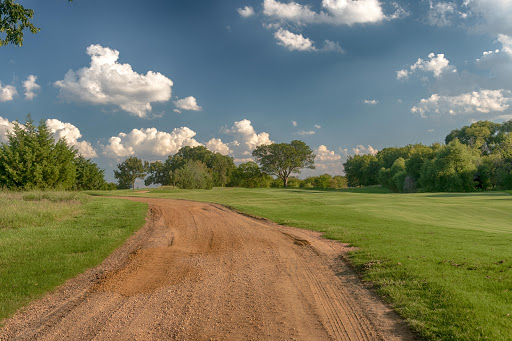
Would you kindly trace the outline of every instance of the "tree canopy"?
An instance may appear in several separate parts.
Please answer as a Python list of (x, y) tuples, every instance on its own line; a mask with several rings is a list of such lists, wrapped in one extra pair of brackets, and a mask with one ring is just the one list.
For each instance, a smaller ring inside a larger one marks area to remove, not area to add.
[(287, 187), (288, 177), (293, 173), (300, 173), (302, 168), (315, 169), (314, 163), (315, 155), (311, 149), (303, 141), (295, 140), (290, 143), (286, 143), (263, 145), (258, 146), (252, 153), (253, 156), (260, 165), (263, 171), (271, 175), (275, 175), (283, 181), (284, 187)]
[(117, 165), (118, 169), (114, 171), (114, 176), (119, 182), (119, 188), (131, 188), (135, 189), (135, 182), (137, 178), (143, 179), (146, 175), (149, 167), (149, 163), (142, 160), (136, 157), (130, 157), (120, 164)]
[[(32, 33), (36, 33), (40, 31), (40, 29), (34, 26), (31, 21), (34, 15), (34, 10), (26, 8), (13, 0), (0, 0), (0, 33), (5, 33), (5, 38), (0, 40), (0, 46), (11, 44), (22, 46), (24, 34), (24, 30), (28, 29)], [(72, 0), (68, 0), (68, 2), (72, 2)]]

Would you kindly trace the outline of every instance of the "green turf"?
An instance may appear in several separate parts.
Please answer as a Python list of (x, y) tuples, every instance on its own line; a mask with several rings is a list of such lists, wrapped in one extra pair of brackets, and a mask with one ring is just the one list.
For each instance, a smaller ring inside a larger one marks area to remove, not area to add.
[(71, 192), (40, 192), (16, 193), (0, 192), (0, 320), (10, 315), (16, 310), (30, 301), (53, 289), (68, 279), (99, 263), (116, 248), (121, 245), (135, 230), (143, 225), (147, 208), (146, 204), (119, 199), (97, 198)]
[(351, 255), (352, 263), (365, 279), (374, 283), (379, 293), (388, 299), (394, 307), (422, 337), (432, 340), (512, 340), (512, 196), (505, 192), (496, 192), (461, 194), (453, 193), (391, 194), (376, 188), (352, 191), (330, 191), (287, 189), (249, 189), (217, 188), (210, 191), (152, 190), (152, 194), (118, 190), (117, 195), (124, 195), (178, 198), (222, 203), (251, 214), (268, 218), (279, 223), (325, 232), (327, 237), (349, 243), (361, 249)]

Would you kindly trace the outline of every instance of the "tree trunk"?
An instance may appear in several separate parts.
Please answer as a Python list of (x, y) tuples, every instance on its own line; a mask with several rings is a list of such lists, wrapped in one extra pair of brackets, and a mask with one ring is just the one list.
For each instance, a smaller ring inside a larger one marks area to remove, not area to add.
[(133, 182), (133, 189), (132, 189), (134, 192), (135, 188), (135, 179)]
[(283, 179), (284, 187), (287, 188), (288, 177), (286, 176), (284, 176)]

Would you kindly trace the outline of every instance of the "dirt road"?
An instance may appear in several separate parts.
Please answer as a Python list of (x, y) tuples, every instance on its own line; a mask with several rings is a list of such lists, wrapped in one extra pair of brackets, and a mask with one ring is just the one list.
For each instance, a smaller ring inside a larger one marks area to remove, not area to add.
[(322, 239), (315, 233), (282, 226), (244, 216), (217, 205), (175, 200), (132, 198), (151, 204), (147, 225), (99, 266), (69, 281), (56, 291), (17, 313), (0, 331), (0, 340), (292, 340), (409, 340), (414, 338), (405, 325), (384, 305), (362, 286), (340, 257), (348, 250), (342, 244)]

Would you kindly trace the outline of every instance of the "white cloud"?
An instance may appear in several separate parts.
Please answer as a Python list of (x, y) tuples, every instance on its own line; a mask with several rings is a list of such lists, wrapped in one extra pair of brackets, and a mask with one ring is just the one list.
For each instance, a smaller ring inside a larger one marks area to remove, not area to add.
[(295, 121), (291, 121), (293, 127), (297, 127), (297, 122)]
[(440, 2), (434, 3), (430, 0), (430, 9), (428, 15), (428, 21), (431, 25), (438, 26), (447, 26), (451, 24), (452, 18), (457, 12), (456, 8), (456, 4), (449, 2)]
[(356, 147), (352, 149), (354, 155), (376, 155), (378, 152), (378, 150), (369, 145), (366, 147), (365, 147), (362, 145), (357, 145)]
[(449, 60), (445, 58), (444, 54), (438, 54), (430, 53), (428, 56), (429, 60), (424, 60), (419, 57), (415, 64), (414, 64), (409, 67), (410, 70), (405, 69), (397, 71), (397, 79), (401, 79), (406, 78), (417, 70), (421, 70), (427, 72), (432, 72), (435, 78), (440, 78), (443, 72), (448, 71), (456, 72), (456, 70), (453, 66), (449, 65)]
[(257, 134), (251, 123), (251, 121), (244, 118), (243, 120), (235, 122), (233, 126), (229, 129), (225, 129), (225, 133), (233, 136), (242, 142), (236, 140), (233, 142), (233, 146), (239, 146), (243, 148), (245, 155), (249, 155), (257, 146), (267, 144), (271, 144), (274, 142), (270, 140), (268, 133), (264, 132)]
[(245, 18), (252, 16), (255, 14), (254, 9), (250, 6), (246, 6), (243, 8), (238, 8), (237, 10), (240, 16), (241, 16)]
[(375, 105), (379, 103), (378, 101), (374, 99), (370, 100), (369, 99), (365, 99), (363, 102), (366, 104), (373, 105)]
[(14, 124), (7, 119), (4, 118), (0, 116), (0, 142), (8, 142), (8, 132), (12, 130), (14, 126)]
[(286, 21), (299, 24), (305, 24), (320, 23), (338, 25), (349, 25), (365, 23), (376, 23), (388, 19), (394, 19), (399, 17), (398, 12), (404, 12), (399, 10), (389, 17), (385, 16), (378, 0), (322, 0), (322, 5), (323, 11), (318, 12), (312, 11), (309, 5), (302, 5), (292, 1), (287, 3), (283, 3), (275, 0), (264, 0), (263, 5), (263, 12), (265, 16), (281, 21)]
[(297, 132), (297, 134), (303, 136), (309, 135), (313, 135), (317, 132), (313, 131), (309, 131), (301, 130)]
[(0, 81), (0, 102), (4, 102), (13, 100), (13, 98), (16, 94), (17, 96), (17, 91), (15, 87), (11, 85), (8, 85), (2, 86), (2, 84)]
[(97, 45), (91, 45), (87, 48), (87, 52), (91, 57), (90, 66), (82, 68), (76, 71), (69, 70), (63, 80), (56, 81), (54, 85), (60, 89), (60, 97), (69, 101), (80, 101), (93, 104), (109, 104), (119, 106), (121, 109), (143, 118), (152, 110), (151, 102), (167, 102), (171, 97), (171, 90), (173, 83), (170, 79), (158, 72), (148, 71), (145, 75), (134, 72), (129, 64), (118, 64), (119, 51)]
[(181, 148), (185, 146), (190, 146), (192, 147), (202, 145), (193, 138), (197, 134), (186, 126), (180, 128), (176, 128), (170, 133), (158, 131), (156, 128), (134, 129), (127, 134), (122, 132), (110, 138), (108, 145), (104, 146), (104, 155), (117, 158), (121, 157), (134, 156), (149, 158), (156, 158), (176, 153)]
[(78, 141), (78, 139), (82, 137), (82, 135), (77, 127), (70, 123), (64, 123), (59, 120), (55, 119), (49, 119), (45, 122), (47, 126), (54, 135), (55, 140), (64, 139), (66, 140), (67, 144), (75, 148), (82, 156), (86, 158), (90, 158), (97, 157), (97, 153), (89, 142), (85, 141)]
[(316, 156), (315, 160), (320, 161), (334, 161), (339, 160), (341, 159), (341, 155), (337, 154), (333, 151), (328, 150), (328, 148), (324, 145), (320, 145), (314, 152)]
[(32, 100), (36, 95), (35, 91), (39, 89), (41, 87), (36, 83), (37, 77), (34, 75), (29, 75), (27, 79), (23, 82), (23, 86), (25, 89), (25, 99), (30, 100)]
[(197, 100), (192, 96), (188, 96), (188, 97), (174, 101), (174, 103), (179, 110), (200, 111), (202, 110), (202, 107), (197, 105)]
[(317, 129), (321, 129), (321, 126), (319, 125), (315, 125), (313, 126)]
[(411, 108), (411, 112), (420, 114), (422, 117), (426, 117), (428, 113), (435, 114), (448, 114), (452, 115), (467, 114), (476, 114), (474, 113), (486, 114), (494, 112), (503, 112), (508, 109), (512, 99), (512, 95), (510, 91), (502, 90), (481, 90), (454, 96), (441, 96), (437, 94), (433, 94), (430, 98), (421, 100), (419, 104)]
[(470, 10), (474, 14), (484, 19), (485, 22), (481, 28), (495, 34), (504, 34), (512, 36), (512, 20), (509, 19), (512, 17), (512, 8), (510, 0), (466, 0), (465, 4)]
[(502, 51), (506, 53), (510, 56), (512, 57), (512, 36), (507, 35), (503, 34), (499, 34), (498, 36), (498, 40), (502, 45)]
[(324, 44), (321, 50), (321, 51), (328, 52), (332, 52), (343, 53), (345, 52), (338, 42), (334, 42), (329, 40), (324, 40)]
[(302, 34), (295, 34), (287, 30), (280, 28), (276, 33), (275, 31), (274, 36), (278, 41), (278, 45), (284, 46), (291, 51), (297, 50), (298, 51), (315, 51), (316, 49), (314, 45), (313, 41), (308, 38), (304, 38)]
[(213, 152), (217, 152), (224, 155), (229, 155), (233, 153), (228, 144), (223, 143), (221, 139), (213, 138), (212, 137), (205, 145), (209, 150)]

